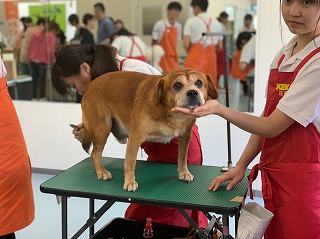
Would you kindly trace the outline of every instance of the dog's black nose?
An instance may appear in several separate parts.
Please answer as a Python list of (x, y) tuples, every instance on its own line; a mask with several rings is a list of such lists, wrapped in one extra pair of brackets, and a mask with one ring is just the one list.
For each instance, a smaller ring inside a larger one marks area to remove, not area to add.
[(190, 91), (186, 91), (188, 92), (186, 93), (188, 97), (193, 97), (194, 98), (198, 97), (198, 91), (194, 90), (188, 90)]

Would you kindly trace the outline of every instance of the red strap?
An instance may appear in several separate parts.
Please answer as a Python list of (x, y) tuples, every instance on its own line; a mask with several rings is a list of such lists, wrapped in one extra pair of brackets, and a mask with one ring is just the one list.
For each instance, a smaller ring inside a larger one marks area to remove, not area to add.
[[(299, 71), (305, 64), (307, 62), (315, 55), (320, 52), (320, 48), (316, 48), (316, 49), (309, 53), (299, 64), (296, 68), (295, 71), (295, 77)], [(283, 53), (278, 62), (277, 68), (279, 68), (279, 66), (280, 66), (282, 62), (285, 57), (285, 56)]]
[(125, 58), (121, 60), (120, 63), (120, 68), (119, 66), (120, 69), (118, 70), (122, 71), (123, 66), (124, 62), (128, 59)]
[[(210, 26), (212, 19), (213, 18), (209, 18), (208, 24), (205, 20), (205, 19), (200, 16), (198, 16), (203, 22), (205, 24), (206, 28), (206, 33), (210, 33)], [(210, 36), (212, 44), (214, 45), (213, 36)], [(199, 43), (200, 43), (204, 36), (202, 36), (199, 41)]]
[(135, 45), (138, 49), (140, 53), (140, 56), (143, 56), (144, 55), (142, 50), (140, 46), (135, 42), (134, 37), (135, 36), (131, 36), (132, 43), (129, 55), (128, 57), (130, 58), (134, 57), (132, 55), (133, 53), (133, 49)]

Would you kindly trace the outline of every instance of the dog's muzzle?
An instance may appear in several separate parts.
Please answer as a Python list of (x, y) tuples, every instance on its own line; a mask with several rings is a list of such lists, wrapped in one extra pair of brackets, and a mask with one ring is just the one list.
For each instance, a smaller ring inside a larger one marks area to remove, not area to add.
[(200, 95), (198, 91), (194, 90), (189, 90), (188, 92), (187, 90), (186, 97), (186, 103), (184, 108), (193, 109), (201, 105), (202, 105), (201, 102)]

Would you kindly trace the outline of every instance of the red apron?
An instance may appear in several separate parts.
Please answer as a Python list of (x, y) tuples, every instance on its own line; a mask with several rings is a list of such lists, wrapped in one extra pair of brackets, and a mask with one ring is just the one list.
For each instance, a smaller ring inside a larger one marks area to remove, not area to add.
[[(17, 114), (9, 94), (5, 78), (0, 76), (0, 140), (1, 144), (0, 149), (0, 236), (14, 232), (27, 226), (34, 220), (34, 202), (31, 178), (31, 169), (29, 157)], [(0, 70), (1, 68), (1, 58), (0, 60)]]
[[(189, 227), (189, 224), (186, 220), (177, 209), (171, 208), (166, 208), (154, 206), (141, 205), (137, 204), (130, 204), (125, 214), (126, 218), (145, 221), (146, 218), (148, 217), (152, 218), (153, 223), (154, 222), (177, 226), (185, 227)], [(143, 143), (142, 147), (148, 155), (147, 161), (153, 161), (169, 163), (177, 163), (178, 153), (178, 139), (174, 138), (168, 144), (154, 143), (146, 142), (148, 143)], [(187, 160), (189, 165), (190, 164), (202, 165), (202, 153), (200, 140), (200, 136), (198, 132), (198, 128), (195, 124), (192, 130), (192, 134), (188, 150)], [(199, 226), (204, 228), (208, 225), (208, 220), (205, 215), (201, 212), (196, 211), (186, 210), (187, 212)]]
[[(146, 62), (146, 56), (144, 55), (142, 50), (140, 46), (135, 42), (134, 37), (133, 35), (131, 38), (132, 43), (130, 51), (128, 58), (133, 59), (141, 60), (142, 61)], [(133, 56), (132, 53), (133, 55), (133, 50), (135, 46), (137, 47), (140, 53), (140, 55), (138, 56)]]
[(179, 64), (178, 63), (177, 42), (178, 36), (178, 32), (176, 27), (172, 27), (168, 26), (164, 20), (165, 30), (163, 36), (160, 42), (160, 44), (164, 50), (165, 54), (161, 59), (159, 63), (159, 64), (163, 70), (163, 72), (169, 72), (173, 70), (178, 69)]
[[(211, 38), (210, 36), (212, 45), (207, 46), (203, 46), (201, 43), (203, 36), (202, 36), (198, 43), (192, 44), (191, 45), (188, 51), (187, 57), (186, 58), (184, 62), (184, 67), (189, 68), (193, 68), (202, 72), (206, 74), (206, 73), (210, 74), (216, 86), (217, 86), (217, 58), (216, 51), (212, 35)], [(210, 18), (208, 23), (206, 23), (204, 19), (201, 17), (199, 17), (203, 22), (206, 26), (207, 32), (211, 32), (209, 27), (211, 23), (212, 19), (213, 18)]]
[[(260, 163), (254, 166), (249, 177), (251, 194), (252, 197), (252, 182), (256, 177), (259, 170), (261, 171), (262, 183), (262, 192), (266, 208), (275, 214), (265, 234), (265, 239), (319, 238), (320, 238), (320, 138), (320, 134), (311, 122), (306, 128), (295, 121), (289, 128), (275, 138), (262, 138), (261, 145), (261, 154)], [(289, 88), (290, 84), (294, 81), (298, 72), (312, 56), (320, 52), (320, 49), (316, 49), (307, 56), (297, 67), (294, 72), (279, 72), (277, 68), (271, 70), (269, 78), (267, 98), (264, 114), (265, 117), (269, 116), (275, 109), (279, 101)], [(284, 58), (284, 54), (278, 64), (278, 68)]]

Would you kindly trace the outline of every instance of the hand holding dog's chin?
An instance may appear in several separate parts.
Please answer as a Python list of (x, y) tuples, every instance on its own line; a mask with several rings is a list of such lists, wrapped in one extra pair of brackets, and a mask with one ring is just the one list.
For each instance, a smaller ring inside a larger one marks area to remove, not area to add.
[(175, 112), (180, 112), (188, 114), (194, 115), (197, 117), (201, 117), (206, 116), (212, 114), (217, 114), (217, 109), (220, 104), (219, 103), (217, 100), (213, 100), (211, 99), (207, 101), (202, 105), (192, 110), (190, 109), (178, 107), (173, 108), (172, 111)]

